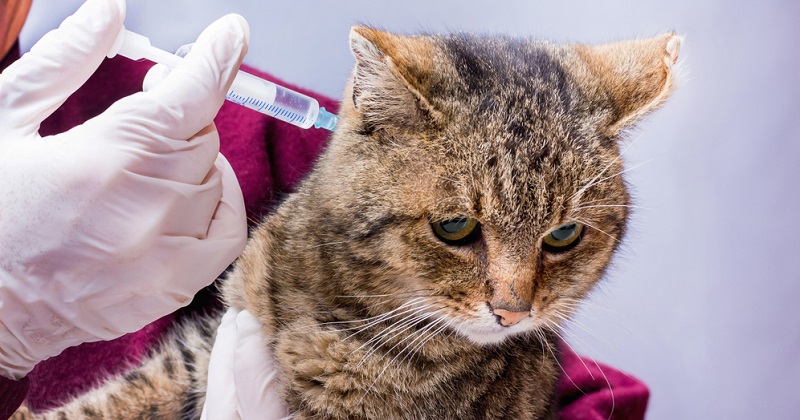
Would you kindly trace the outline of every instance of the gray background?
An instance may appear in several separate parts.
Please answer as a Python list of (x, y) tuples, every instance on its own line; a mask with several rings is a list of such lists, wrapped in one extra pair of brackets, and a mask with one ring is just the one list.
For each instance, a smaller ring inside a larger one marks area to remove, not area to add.
[[(650, 419), (784, 419), (800, 417), (800, 331), (798, 229), (800, 134), (800, 61), (797, 44), (800, 39), (800, 1), (703, 1), (641, 2), (637, 1), (501, 2), (408, 0), (401, 2), (356, 1), (268, 1), (130, 0), (127, 27), (150, 37), (155, 45), (171, 50), (194, 39), (209, 22), (230, 11), (246, 16), (252, 27), (251, 49), (246, 62), (292, 82), (338, 98), (352, 63), (347, 41), (350, 24), (361, 22), (401, 32), (458, 30), (538, 36), (555, 40), (598, 42), (653, 35), (672, 30), (687, 36), (681, 56), (688, 71), (687, 81), (664, 108), (649, 118), (631, 137), (635, 142), (626, 154), (629, 180), (641, 208), (634, 217), (633, 229), (606, 280), (569, 331), (575, 350), (623, 369), (647, 382), (651, 390)], [(23, 50), (77, 7), (78, 0), (36, 0), (23, 36)]]

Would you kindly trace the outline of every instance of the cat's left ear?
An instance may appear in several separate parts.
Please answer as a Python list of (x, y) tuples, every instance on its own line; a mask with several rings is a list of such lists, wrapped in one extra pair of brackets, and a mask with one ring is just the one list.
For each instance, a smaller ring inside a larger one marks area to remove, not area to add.
[(575, 49), (582, 62), (582, 81), (595, 98), (606, 103), (611, 112), (605, 126), (606, 133), (613, 136), (626, 127), (631, 125), (644, 115), (655, 109), (669, 97), (675, 86), (675, 67), (683, 38), (673, 33), (652, 38), (614, 43), (595, 46), (576, 45)]
[(353, 105), (369, 125), (403, 127), (413, 126), (421, 122), (434, 122), (441, 118), (441, 114), (430, 102), (426, 93), (428, 89), (435, 51), (429, 40), (421, 37), (412, 37), (397, 35), (367, 27), (356, 26), (351, 29), (350, 38), (350, 46), (356, 61), (352, 84), (352, 95)]

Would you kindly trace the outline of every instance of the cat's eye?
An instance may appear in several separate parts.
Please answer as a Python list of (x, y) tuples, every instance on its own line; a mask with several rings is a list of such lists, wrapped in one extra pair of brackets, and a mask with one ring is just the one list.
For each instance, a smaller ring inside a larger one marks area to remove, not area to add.
[(467, 217), (461, 217), (453, 219), (439, 222), (432, 222), (431, 226), (434, 233), (439, 239), (449, 245), (465, 245), (477, 239), (480, 231), (480, 225), (476, 219)]
[(553, 253), (564, 252), (571, 249), (579, 243), (584, 230), (584, 224), (577, 222), (568, 222), (550, 231), (542, 240), (542, 246), (544, 250)]

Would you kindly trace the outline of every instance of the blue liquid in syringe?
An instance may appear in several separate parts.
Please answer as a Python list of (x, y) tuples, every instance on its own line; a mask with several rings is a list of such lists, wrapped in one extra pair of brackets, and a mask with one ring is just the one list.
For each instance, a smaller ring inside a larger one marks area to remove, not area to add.
[(318, 128), (324, 128), (332, 131), (338, 121), (338, 117), (327, 112), (324, 108), (320, 108), (317, 101), (310, 97), (240, 71), (237, 75), (226, 97), (227, 100), (303, 128), (314, 126)]

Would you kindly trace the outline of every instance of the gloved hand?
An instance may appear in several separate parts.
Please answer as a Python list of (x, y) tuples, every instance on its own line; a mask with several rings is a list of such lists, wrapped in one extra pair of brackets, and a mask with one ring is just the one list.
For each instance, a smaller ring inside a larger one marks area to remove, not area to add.
[(0, 344), (0, 374), (15, 380), (27, 374), (37, 362), (60, 353), (63, 349), (83, 342), (112, 339), (139, 328), (189, 303), (197, 291), (212, 282), (241, 252), (246, 240), (246, 219), (241, 191), (229, 163), (218, 153), (220, 139), (212, 122), (247, 50), (250, 29), (241, 17), (228, 15), (204, 30), (192, 51), (177, 68), (149, 90), (120, 100), (103, 114), (64, 133), (42, 139), (37, 132), (41, 121), (65, 101), (98, 67), (121, 28), (125, 12), (125, 0), (88, 0), (79, 10), (0, 75)]
[(201, 420), (210, 419), (259, 419), (270, 420), (287, 418), (289, 414), (285, 404), (278, 392), (273, 356), (261, 332), (261, 323), (248, 312), (229, 309), (223, 317), (219, 327), (210, 359), (206, 400), (202, 413)]

